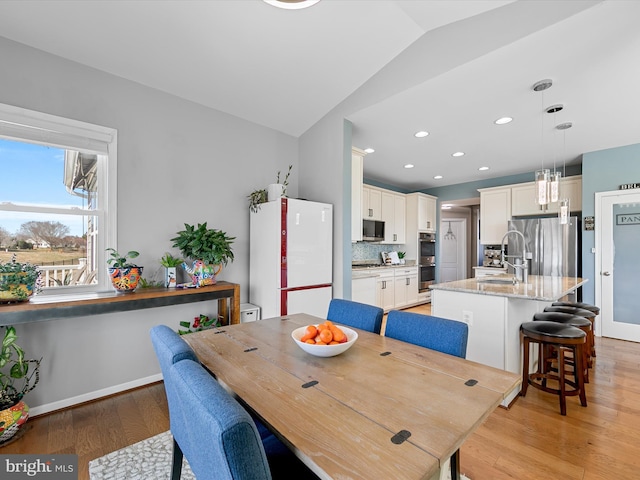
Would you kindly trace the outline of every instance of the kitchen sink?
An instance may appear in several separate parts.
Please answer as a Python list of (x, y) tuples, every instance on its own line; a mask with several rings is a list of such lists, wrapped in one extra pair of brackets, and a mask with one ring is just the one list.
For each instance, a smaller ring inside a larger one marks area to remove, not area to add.
[(520, 283), (513, 277), (509, 278), (499, 277), (498, 278), (491, 276), (482, 277), (477, 279), (477, 283), (499, 284), (508, 285), (514, 285)]

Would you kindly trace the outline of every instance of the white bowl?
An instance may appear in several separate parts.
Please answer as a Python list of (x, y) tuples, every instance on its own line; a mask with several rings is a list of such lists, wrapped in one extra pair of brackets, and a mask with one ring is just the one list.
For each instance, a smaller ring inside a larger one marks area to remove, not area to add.
[(356, 342), (358, 335), (356, 331), (341, 325), (337, 325), (344, 332), (347, 337), (347, 342), (335, 345), (318, 345), (301, 342), (300, 339), (305, 333), (307, 326), (300, 327), (294, 330), (291, 335), (297, 345), (306, 352), (312, 355), (320, 357), (330, 357), (338, 355), (346, 351)]

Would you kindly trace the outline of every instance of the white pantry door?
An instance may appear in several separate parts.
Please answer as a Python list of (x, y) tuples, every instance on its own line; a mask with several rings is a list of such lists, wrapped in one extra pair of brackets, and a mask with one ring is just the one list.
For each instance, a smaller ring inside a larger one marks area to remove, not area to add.
[(640, 342), (640, 296), (638, 292), (638, 282), (640, 278), (640, 257), (638, 253), (638, 245), (640, 241), (640, 191), (636, 190), (605, 192), (596, 193), (596, 263), (595, 268), (596, 280), (596, 302), (600, 306), (601, 332), (602, 336), (631, 341)]

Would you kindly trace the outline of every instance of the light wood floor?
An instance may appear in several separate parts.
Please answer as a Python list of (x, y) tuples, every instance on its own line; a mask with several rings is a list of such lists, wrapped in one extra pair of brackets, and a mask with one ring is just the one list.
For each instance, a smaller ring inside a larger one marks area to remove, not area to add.
[[(461, 448), (461, 471), (474, 480), (528, 479), (632, 480), (640, 477), (640, 344), (603, 338), (597, 338), (596, 343), (598, 354), (587, 389), (588, 407), (580, 407), (577, 397), (569, 397), (566, 417), (559, 415), (558, 397), (530, 388), (526, 397), (517, 399), (511, 409), (497, 408)], [(30, 419), (25, 432), (19, 439), (1, 448), (0, 454), (19, 453), (75, 453), (79, 455), (79, 480), (88, 480), (88, 461), (167, 430), (169, 422), (163, 385), (159, 383), (62, 411)], [(429, 313), (428, 305), (411, 310)]]

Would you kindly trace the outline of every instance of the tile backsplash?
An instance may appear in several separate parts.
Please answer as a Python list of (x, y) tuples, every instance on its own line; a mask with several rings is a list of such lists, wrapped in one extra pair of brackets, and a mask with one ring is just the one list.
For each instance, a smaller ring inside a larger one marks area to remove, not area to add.
[(403, 245), (393, 245), (365, 242), (352, 243), (352, 261), (359, 261), (374, 260), (382, 262), (381, 252), (402, 251), (406, 251)]

